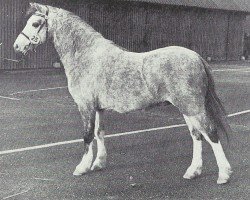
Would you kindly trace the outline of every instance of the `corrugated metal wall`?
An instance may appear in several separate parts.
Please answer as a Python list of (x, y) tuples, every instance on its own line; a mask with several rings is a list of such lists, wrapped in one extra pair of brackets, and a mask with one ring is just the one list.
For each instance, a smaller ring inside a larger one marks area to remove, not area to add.
[[(211, 10), (189, 8), (142, 3), (102, 1), (90, 0), (63, 0), (37, 0), (35, 1), (68, 9), (79, 15), (98, 31), (102, 33), (104, 37), (113, 41), (117, 44), (132, 51), (142, 52), (171, 45), (177, 45), (186, 47), (194, 50), (200, 54), (205, 58), (209, 55), (214, 60), (238, 60), (242, 54), (243, 46), (242, 42), (243, 34), (243, 23), (245, 15), (237, 13)], [(26, 23), (23, 17), (28, 4), (29, 0), (0, 0), (0, 40), (3, 44), (0, 48), (1, 58), (17, 59), (12, 47), (16, 37)], [(2, 61), (0, 67), (2, 69), (33, 68), (45, 68), (52, 67), (53, 62), (59, 59), (52, 45), (49, 41), (48, 43), (37, 48), (37, 52), (28, 54), (24, 62)]]

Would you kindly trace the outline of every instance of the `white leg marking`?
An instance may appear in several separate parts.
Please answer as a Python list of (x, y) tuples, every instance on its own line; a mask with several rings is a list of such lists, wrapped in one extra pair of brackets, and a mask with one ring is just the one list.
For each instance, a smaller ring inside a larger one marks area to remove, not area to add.
[(97, 156), (91, 168), (91, 170), (98, 170), (104, 168), (106, 165), (106, 161), (107, 155), (106, 148), (104, 142), (104, 137), (105, 133), (104, 130), (100, 130), (104, 127), (100, 126), (101, 120), (101, 113), (97, 112), (96, 111), (95, 128), (95, 132), (94, 130), (96, 141), (97, 139)]
[(202, 142), (201, 140), (197, 140), (194, 136), (192, 136), (193, 142), (193, 156), (191, 165), (189, 167), (183, 177), (183, 178), (188, 179), (192, 179), (200, 175), (202, 171)]
[(225, 155), (222, 147), (220, 141), (217, 142), (219, 143), (215, 143), (211, 141), (206, 132), (205, 129), (200, 122), (201, 120), (202, 122), (202, 115), (198, 115), (194, 117), (192, 117), (190, 118), (193, 123), (192, 124), (201, 132), (204, 137), (208, 142), (211, 146), (215, 155), (217, 164), (219, 168), (219, 174), (217, 182), (217, 184), (222, 184), (227, 183), (229, 179), (232, 172), (231, 169), (231, 167)]
[(227, 183), (229, 179), (232, 172), (231, 167), (224, 153), (222, 146), (220, 142), (216, 143), (211, 142), (211, 140), (210, 139), (205, 137), (206, 139), (210, 144), (211, 145), (216, 158), (216, 160), (219, 170), (219, 174), (217, 182), (217, 184), (222, 184)]
[(106, 149), (104, 143), (104, 131), (100, 131), (100, 135), (98, 139), (97, 140), (97, 156), (91, 168), (91, 170), (98, 170), (104, 168), (106, 166), (106, 162), (107, 154)]
[(92, 141), (89, 145), (85, 143), (86, 147), (84, 147), (85, 151), (83, 156), (82, 159), (82, 160), (78, 166), (77, 164), (77, 166), (73, 174), (73, 175), (78, 176), (83, 174), (89, 171), (90, 171), (91, 163), (92, 165), (93, 155), (93, 149), (92, 147), (93, 143)]
[(188, 179), (192, 179), (200, 175), (202, 171), (202, 162), (203, 164), (202, 157), (202, 140), (197, 140), (196, 136), (192, 135), (193, 130), (194, 132), (194, 127), (191, 122), (188, 118), (188, 117), (184, 115), (184, 118), (188, 126), (193, 142), (193, 156), (191, 164), (184, 175), (183, 178)]

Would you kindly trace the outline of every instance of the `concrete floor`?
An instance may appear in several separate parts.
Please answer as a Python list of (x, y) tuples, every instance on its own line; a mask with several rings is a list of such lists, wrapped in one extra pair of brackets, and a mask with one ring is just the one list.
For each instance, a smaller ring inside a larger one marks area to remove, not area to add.
[[(162, 130), (145, 132), (129, 135), (107, 138), (106, 143), (108, 154), (108, 163), (106, 169), (84, 175), (80, 177), (73, 177), (72, 173), (82, 156), (82, 146), (80, 142), (33, 150), (0, 155), (0, 199), (16, 199), (20, 200), (29, 199), (67, 200), (112, 199), (116, 200), (125, 199), (238, 199), (249, 199), (250, 193), (250, 174), (249, 170), (250, 158), (249, 150), (250, 134), (250, 113), (239, 114), (228, 119), (234, 131), (230, 136), (230, 146), (223, 140), (225, 151), (234, 171), (231, 181), (225, 185), (217, 185), (216, 182), (218, 170), (214, 156), (208, 144), (204, 144), (204, 169), (201, 176), (193, 180), (184, 180), (182, 177), (191, 161), (192, 151), (192, 142), (186, 127), (181, 127)], [(66, 79), (64, 73), (59, 70), (40, 70), (36, 71), (2, 72), (0, 76), (1, 81), (0, 94), (0, 117), (1, 121), (0, 142), (0, 153), (9, 150), (63, 141), (69, 141), (81, 138), (81, 121), (79, 113), (66, 88), (61, 88), (50, 90), (29, 91), (39, 89), (66, 86)], [(228, 64), (222, 63), (212, 65), (218, 93), (222, 100), (229, 114), (249, 110), (250, 94), (250, 63), (234, 63)], [(155, 127), (160, 127), (185, 123), (177, 109), (169, 105), (159, 107), (149, 111), (138, 111), (127, 114), (121, 114), (110, 112), (105, 112), (105, 122), (107, 134), (112, 134)], [(233, 71), (227, 69), (238, 69)]]

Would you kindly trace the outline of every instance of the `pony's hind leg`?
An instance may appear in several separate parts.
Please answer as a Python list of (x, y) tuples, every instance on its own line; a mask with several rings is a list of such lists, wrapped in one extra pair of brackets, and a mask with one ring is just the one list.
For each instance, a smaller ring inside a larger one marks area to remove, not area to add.
[(225, 155), (222, 147), (217, 133), (217, 129), (213, 120), (205, 111), (204, 113), (198, 114), (194, 116), (186, 116), (191, 124), (201, 133), (211, 146), (215, 155), (216, 160), (219, 170), (219, 174), (217, 182), (218, 184), (222, 184), (228, 182), (229, 179), (231, 174), (231, 167)]
[(104, 142), (104, 135), (105, 135), (103, 123), (102, 117), (103, 113), (102, 111), (98, 111), (96, 112), (95, 125), (95, 130), (94, 132), (97, 143), (97, 155), (95, 160), (91, 168), (91, 170), (99, 170), (105, 167), (106, 165), (106, 161), (107, 155), (106, 148)]
[(188, 126), (193, 142), (193, 155), (191, 164), (184, 175), (183, 178), (188, 179), (192, 179), (200, 175), (202, 171), (202, 138), (203, 138), (201, 134), (192, 124), (187, 116), (183, 115), (186, 122)]

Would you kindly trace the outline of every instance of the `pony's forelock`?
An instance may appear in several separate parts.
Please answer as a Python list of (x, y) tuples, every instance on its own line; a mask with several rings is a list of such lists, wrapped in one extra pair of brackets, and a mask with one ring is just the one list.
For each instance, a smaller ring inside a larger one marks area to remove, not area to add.
[(31, 17), (34, 13), (38, 12), (43, 13), (43, 9), (42, 5), (35, 3), (30, 3), (30, 5), (26, 12), (25, 18), (26, 17), (27, 18)]
[(29, 6), (29, 7), (26, 12), (25, 17), (28, 18), (34, 14), (34, 13), (38, 11), (37, 8), (36, 8), (33, 6)]

